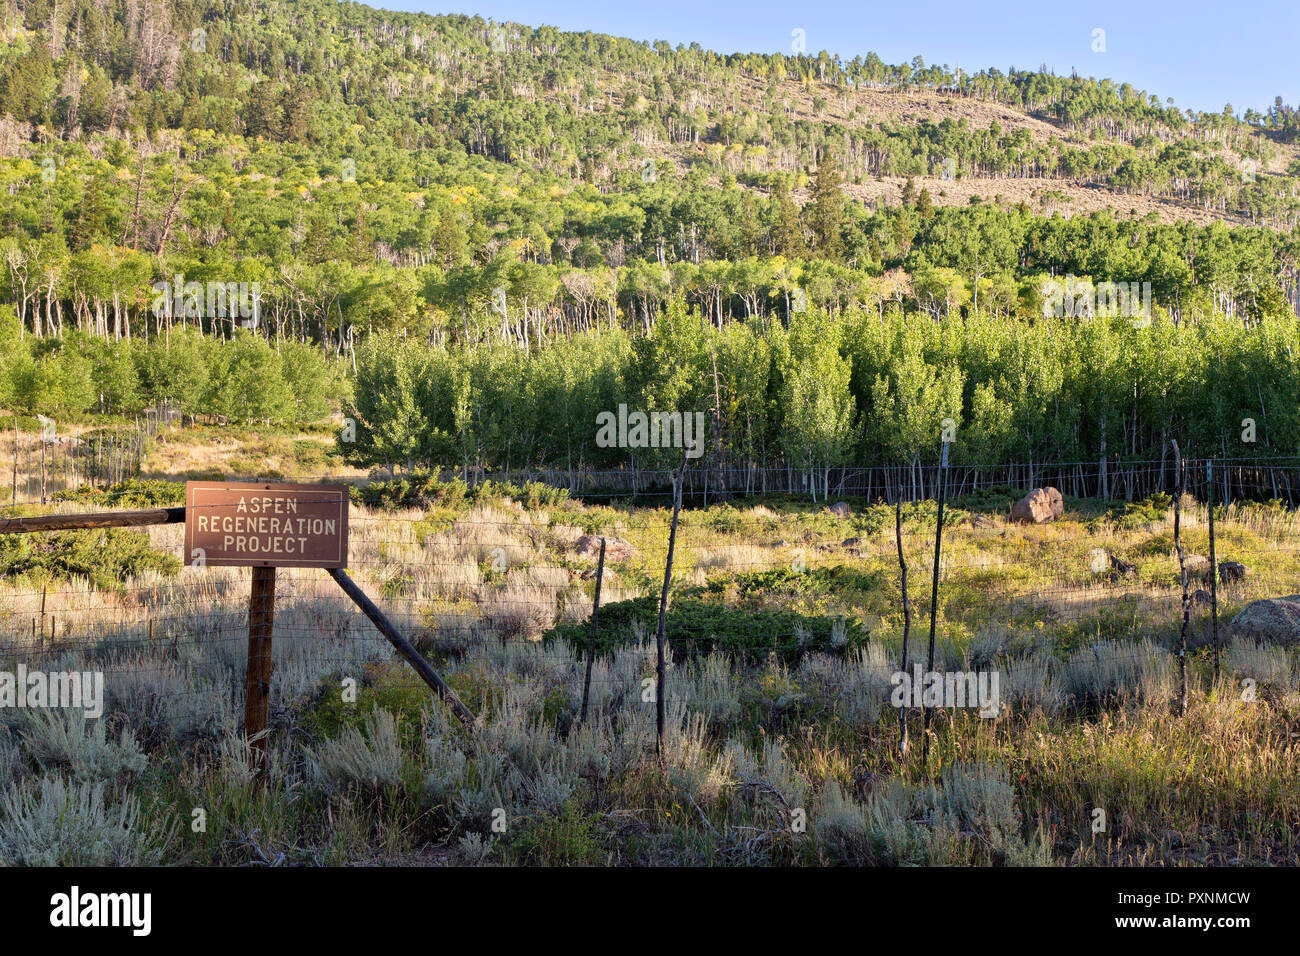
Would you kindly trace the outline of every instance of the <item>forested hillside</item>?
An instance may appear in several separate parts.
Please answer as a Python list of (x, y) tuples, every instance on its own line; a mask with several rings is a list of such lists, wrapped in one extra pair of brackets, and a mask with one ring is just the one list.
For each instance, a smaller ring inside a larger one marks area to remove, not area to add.
[[(585, 444), (594, 409), (633, 404), (710, 410), (710, 455), (730, 461), (821, 463), (910, 458), (944, 417), (964, 428), (961, 453), (982, 458), (1153, 454), (1175, 429), (1206, 452), (1300, 451), (1295, 354), (1300, 293), (1300, 113), (1279, 99), (1266, 109), (1196, 114), (1124, 83), (1019, 70), (974, 72), (867, 57), (736, 55), (456, 16), (400, 14), (322, 0), (258, 3), (223, 0), (0, 0), (0, 268), (1, 405), (34, 414), (130, 413), (161, 397), (197, 412), (251, 419), (310, 417), (338, 402), (363, 425), (352, 455), (365, 463), (595, 464), (602, 456)], [(1043, 314), (1049, 278), (1149, 285), (1152, 310), (1142, 318)], [(1242, 416), (1259, 419), (1259, 446), (1240, 447)]]

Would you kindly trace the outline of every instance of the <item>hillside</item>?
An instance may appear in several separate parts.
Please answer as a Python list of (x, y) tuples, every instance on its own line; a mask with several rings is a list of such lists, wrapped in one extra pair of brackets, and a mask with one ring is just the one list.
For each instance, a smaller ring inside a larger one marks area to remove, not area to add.
[[(455, 16), (400, 14), (320, 0), (270, 3), (5, 0), (0, 58), (0, 304), (0, 406), (28, 415), (136, 414), (158, 400), (219, 420), (312, 422), (339, 410), (363, 423), (350, 463), (499, 467), (623, 463), (622, 454), (591, 447), (590, 404), (711, 408), (711, 465), (910, 461), (929, 428), (951, 416), (965, 429), (957, 450), (975, 462), (1164, 455), (1171, 430), (1222, 454), (1243, 416), (1259, 418), (1262, 449), (1291, 454), (1300, 444), (1291, 407), (1300, 287), (1300, 118), (1280, 100), (1263, 112), (1190, 113), (1121, 82), (992, 69), (972, 73), (866, 57), (735, 55)], [(1095, 330), (1077, 319), (1118, 316), (1093, 294), (1064, 310), (1062, 281), (1129, 293), (1145, 318)]]
[[(733, 182), (768, 197), (776, 174), (790, 174), (797, 204), (809, 198), (800, 181), (829, 150), (843, 165), (850, 198), (896, 205), (904, 177), (915, 177), (939, 206), (999, 196), (1047, 215), (1108, 209), (1119, 215), (1157, 213), (1162, 220), (1253, 222), (1289, 229), (1296, 221), (1297, 115), (1279, 100), (1262, 115), (1186, 114), (1127, 84), (994, 70), (958, 75), (920, 60), (890, 67), (872, 55), (846, 63), (827, 56), (734, 55), (484, 21), (478, 18), (408, 15), (318, 0), (252, 5), (225, 2), (64, 5), (6, 0), (0, 54), (0, 138), (11, 195), (32, 173), (15, 159), (102, 175), (113, 200), (130, 202), (139, 158), (156, 167), (170, 153), (177, 177), (213, 175), (209, 158), (220, 154), (234, 172), (252, 165), (271, 188), (300, 194), (347, 179), (398, 186), (407, 202), (432, 201), (428, 188), (446, 162), (437, 150), (491, 160), (487, 174), (566, 196), (590, 183), (602, 193), (632, 194), (626, 175), (643, 173), (645, 158), (670, 161), (678, 176), (697, 169), (714, 188)], [(32, 228), (73, 212), (71, 197), (55, 195), (52, 210), (15, 211), (7, 224)], [(415, 252), (409, 236), (369, 223), (381, 258)], [(179, 243), (203, 194), (200, 189), (174, 210)], [(546, 231), (553, 240), (589, 232), (566, 211), (565, 221)], [(173, 197), (152, 195), (143, 194), (166, 212)], [(211, 236), (191, 235), (198, 246), (215, 244)]]

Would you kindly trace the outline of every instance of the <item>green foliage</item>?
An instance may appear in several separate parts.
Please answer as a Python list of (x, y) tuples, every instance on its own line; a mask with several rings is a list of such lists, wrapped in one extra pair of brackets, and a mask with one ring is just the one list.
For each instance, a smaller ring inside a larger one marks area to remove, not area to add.
[(41, 414), (56, 418), (75, 418), (91, 408), (95, 401), (95, 380), (91, 362), (72, 346), (55, 341), (36, 341), (18, 345), (0, 365), (8, 379), (3, 389), (13, 409), (28, 414)]
[[(357, 441), (339, 446), (351, 463), (406, 468), (554, 468), (577, 472), (589, 469), (677, 466), (679, 449), (599, 447), (596, 414), (619, 409), (703, 412), (707, 434), (704, 461), (803, 468), (820, 496), (832, 494), (832, 467), (935, 462), (946, 422), (953, 430), (952, 463), (978, 467), (1014, 461), (1111, 461), (1158, 459), (1174, 434), (1190, 455), (1229, 448), (1239, 457), (1300, 451), (1300, 410), (1283, 396), (1300, 393), (1300, 365), (1285, 356), (1300, 355), (1300, 320), (1271, 318), (1248, 330), (1225, 316), (1177, 326), (1159, 316), (1143, 331), (1123, 319), (945, 317), (923, 322), (903, 311), (829, 313), (815, 305), (763, 330), (747, 323), (713, 327), (678, 300), (645, 335), (615, 332), (561, 339), (528, 354), (491, 345), (429, 345), (381, 337), (363, 346), (353, 397), (344, 412), (356, 420)], [(1242, 419), (1254, 419), (1261, 439), (1253, 444), (1239, 442)], [(972, 506), (987, 509), (1014, 489), (995, 489)]]
[(186, 329), (180, 329), (163, 338), (155, 338), (136, 350), (137, 366), (143, 391), (151, 402), (171, 401), (192, 415), (197, 411), (208, 386), (209, 372), (205, 339), (199, 333)]
[(855, 593), (864, 594), (878, 589), (880, 585), (878, 575), (844, 565), (829, 567), (813, 567), (800, 572), (787, 567), (715, 577), (705, 586), (703, 593), (719, 595), (734, 589), (739, 597), (760, 596), (766, 599), (783, 600), (790, 598), (841, 595), (851, 598)]
[(152, 548), (147, 533), (111, 527), (110, 529), (0, 535), (0, 577), (26, 577), (59, 580), (86, 578), (97, 588), (108, 590), (122, 587), (134, 577), (150, 572), (170, 577), (178, 574), (182, 563), (179, 557)]
[(347, 380), (340, 375), (338, 367), (330, 363), (318, 348), (300, 342), (286, 341), (280, 348), (282, 374), (291, 397), (291, 404), (286, 415), (289, 421), (302, 422), (317, 421), (330, 415), (347, 388)]
[(388, 509), (429, 508), (456, 505), (463, 501), (513, 500), (531, 509), (555, 507), (568, 499), (569, 490), (538, 482), (515, 483), (486, 480), (470, 487), (459, 477), (443, 479), (438, 472), (417, 471), (389, 480), (372, 482), (368, 485), (351, 487), (352, 500), (370, 506)]
[(353, 501), (371, 506), (392, 509), (418, 508), (426, 509), (432, 506), (454, 504), (464, 499), (467, 491), (465, 483), (458, 478), (443, 481), (436, 473), (416, 472), (393, 480), (373, 482), (364, 486), (354, 486), (350, 489)]
[[(664, 630), (676, 660), (719, 651), (735, 658), (758, 663), (773, 655), (788, 665), (797, 664), (807, 651), (839, 652), (864, 645), (867, 637), (859, 621), (803, 614), (786, 610), (754, 610), (735, 608), (682, 594), (670, 602)], [(636, 644), (638, 638), (653, 637), (657, 625), (658, 597), (643, 597), (601, 606), (595, 645), (598, 654), (606, 654), (617, 647)], [(589, 621), (560, 625), (544, 634), (543, 641), (566, 641), (577, 655), (585, 655), (590, 639)]]
[(129, 478), (101, 489), (87, 486), (55, 493), (54, 501), (74, 502), (110, 508), (151, 508), (183, 505), (185, 501), (185, 486), (183, 482), (158, 479), (145, 479)]
[(954, 510), (991, 515), (1007, 515), (1014, 504), (1026, 494), (1025, 490), (1003, 485), (981, 488), (951, 500), (951, 506)]
[(209, 380), (200, 408), (209, 414), (224, 416), (245, 421), (268, 420), (282, 421), (291, 417), (294, 411), (294, 395), (285, 379), (282, 359), (265, 340), (247, 331), (241, 331), (229, 342), (213, 342), (208, 346)]
[(510, 838), (510, 851), (520, 864), (548, 866), (594, 866), (606, 862), (606, 854), (600, 838), (599, 816), (583, 810), (573, 798), (565, 802), (558, 813), (533, 816), (523, 821), (513, 832)]

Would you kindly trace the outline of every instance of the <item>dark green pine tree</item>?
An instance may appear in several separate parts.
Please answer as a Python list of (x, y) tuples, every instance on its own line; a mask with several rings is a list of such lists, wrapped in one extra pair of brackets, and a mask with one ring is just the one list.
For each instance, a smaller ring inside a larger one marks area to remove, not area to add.
[(436, 256), (444, 268), (452, 268), (463, 263), (465, 256), (465, 239), (464, 232), (451, 209), (445, 205), (440, 213), (432, 239), (432, 243)]
[(74, 251), (85, 250), (108, 235), (107, 206), (102, 177), (94, 174), (88, 181), (75, 218), (69, 232), (70, 245)]
[(842, 175), (837, 157), (827, 150), (819, 164), (813, 186), (813, 199), (809, 209), (816, 253), (825, 259), (838, 260), (842, 253), (841, 229), (844, 215), (844, 199)]
[(776, 180), (774, 192), (774, 219), (772, 225), (772, 244), (774, 253), (788, 257), (805, 255), (806, 251), (800, 219), (800, 212), (792, 197), (788, 183), (783, 176)]
[(373, 240), (366, 216), (365, 203), (358, 203), (354, 224), (353, 243), (353, 259), (358, 266), (373, 262), (374, 258)]

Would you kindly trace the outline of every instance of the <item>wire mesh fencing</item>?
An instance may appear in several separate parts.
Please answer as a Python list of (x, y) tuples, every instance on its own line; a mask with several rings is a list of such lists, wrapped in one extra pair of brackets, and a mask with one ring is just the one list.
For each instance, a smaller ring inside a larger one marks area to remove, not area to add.
[[(906, 669), (903, 665), (903, 611), (893, 510), (878, 505), (836, 514), (810, 505), (797, 514), (742, 503), (684, 512), (673, 567), (665, 634), (673, 677), (667, 689), (705, 706), (709, 680), (723, 699), (754, 682), (789, 683), (792, 702), (805, 686), (832, 683), (845, 710), (879, 714), (915, 672), (998, 674), (999, 715), (1015, 708), (1085, 713), (1088, 702), (1114, 693), (1153, 698), (1175, 694), (1184, 599), (1168, 513), (1098, 512), (1067, 524), (1017, 525), (999, 515), (952, 507), (945, 516), (933, 658), (928, 645), (936, 515), (932, 503), (904, 508), (902, 548), (909, 572), (912, 612)], [(667, 547), (667, 510), (566, 501), (544, 508), (502, 500), (428, 509), (353, 509), (350, 573), (477, 712), (514, 680), (541, 684), (569, 709), (583, 696), (589, 647), (597, 650), (590, 694), (646, 695), (653, 674), (654, 636)], [(12, 577), (0, 584), (0, 660), (13, 669), (102, 672), (109, 703), (164, 734), (212, 721), (238, 724), (247, 654), (249, 582), (246, 569), (182, 567), (177, 563), (108, 582), (46, 572)], [(1207, 686), (1208, 656), (1217, 637), (1228, 676), (1292, 692), (1296, 686), (1294, 652), (1232, 622), (1251, 601), (1300, 593), (1300, 552), (1293, 514), (1278, 507), (1228, 505), (1218, 510), (1218, 587), (1210, 589), (1206, 508), (1188, 501), (1181, 529), (1189, 571), (1187, 608), (1194, 688)], [(351, 681), (357, 686), (422, 687), (325, 571), (283, 568), (277, 582), (271, 701), (283, 723), (297, 704)], [(183, 529), (172, 524), (139, 531), (158, 554), (180, 555)], [(607, 544), (599, 632), (593, 641), (590, 625), (600, 538)], [(106, 534), (99, 545), (106, 566), (122, 546)], [(27, 546), (46, 548), (47, 536), (36, 535)]]

